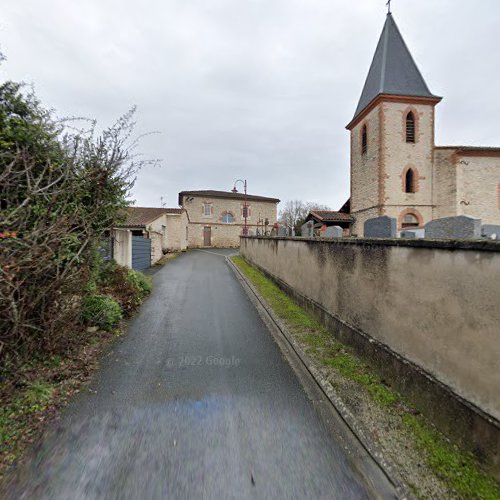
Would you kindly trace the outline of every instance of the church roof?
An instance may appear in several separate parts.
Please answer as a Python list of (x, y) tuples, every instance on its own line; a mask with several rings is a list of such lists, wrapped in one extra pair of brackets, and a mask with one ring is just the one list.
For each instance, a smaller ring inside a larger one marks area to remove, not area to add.
[(384, 26), (355, 114), (354, 119), (380, 94), (404, 96), (437, 98), (430, 91), (402, 37), (391, 13), (388, 13)]

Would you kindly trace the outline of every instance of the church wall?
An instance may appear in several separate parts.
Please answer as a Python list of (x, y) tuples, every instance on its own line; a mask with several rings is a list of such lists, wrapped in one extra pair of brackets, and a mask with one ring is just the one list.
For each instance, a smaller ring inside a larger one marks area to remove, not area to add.
[[(355, 219), (351, 233), (361, 236), (363, 232), (363, 224), (366, 219), (380, 215), (379, 208), (379, 191), (380, 139), (382, 132), (380, 125), (380, 119), (381, 113), (378, 105), (359, 123), (351, 131), (351, 213)], [(362, 128), (366, 123), (368, 131), (368, 147), (367, 152), (364, 156), (361, 151), (362, 145)]]
[(500, 157), (468, 156), (458, 156), (457, 161), (457, 214), (469, 216), (482, 219), (482, 224), (500, 224), (499, 185), (500, 187)]
[[(432, 219), (432, 190), (433, 160), (432, 156), (434, 139), (434, 106), (426, 104), (411, 104), (392, 102), (385, 102), (383, 106), (383, 126), (385, 133), (383, 139), (383, 190), (384, 214), (398, 218), (402, 211), (409, 208), (415, 208), (422, 217), (424, 224)], [(406, 143), (406, 115), (411, 110), (416, 118), (416, 143)], [(415, 193), (405, 193), (405, 173), (411, 167), (415, 174)]]
[(457, 179), (456, 156), (456, 148), (439, 148), (434, 150), (434, 187), (433, 200), (435, 206), (433, 210), (433, 219), (455, 216), (457, 215)]
[(352, 225), (351, 234), (353, 236), (357, 236), (362, 237), (364, 234), (364, 223), (369, 219), (381, 216), (380, 215), (380, 211), (379, 207), (375, 207), (370, 209), (361, 211), (354, 214), (351, 213), (355, 219)]

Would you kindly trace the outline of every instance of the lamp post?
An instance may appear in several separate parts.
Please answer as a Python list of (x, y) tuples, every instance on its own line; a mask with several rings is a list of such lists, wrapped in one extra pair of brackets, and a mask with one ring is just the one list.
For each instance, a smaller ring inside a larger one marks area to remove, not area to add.
[(244, 231), (243, 233), (246, 237), (248, 233), (247, 226), (247, 218), (248, 214), (247, 197), (247, 181), (245, 180), (239, 179), (234, 182), (234, 186), (232, 190), (233, 194), (238, 192), (236, 186), (237, 183), (239, 182), (243, 183), (244, 189), (244, 203), (243, 207), (244, 225)]

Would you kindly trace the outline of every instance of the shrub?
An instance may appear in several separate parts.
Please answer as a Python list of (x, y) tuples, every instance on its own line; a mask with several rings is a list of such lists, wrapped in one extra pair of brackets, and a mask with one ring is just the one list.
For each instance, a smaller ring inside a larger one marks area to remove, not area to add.
[(99, 280), (98, 287), (102, 292), (114, 297), (122, 307), (123, 312), (126, 317), (130, 317), (133, 312), (139, 307), (143, 300), (151, 290), (151, 280), (143, 274), (118, 265), (114, 262), (107, 262), (102, 268)]
[(118, 302), (110, 296), (95, 294), (85, 298), (82, 303), (82, 318), (85, 323), (92, 326), (97, 326), (109, 332), (122, 318), (122, 310)]
[(79, 131), (75, 124), (69, 127), (41, 104), (32, 92), (26, 92), (21, 84), (8, 82), (0, 85), (0, 231), (9, 236), (2, 238), (0, 249), (0, 359), (0, 366), (9, 360), (19, 363), (36, 353), (57, 354), (77, 345), (82, 339), (75, 327), (80, 317), (79, 295), (93, 297), (99, 289), (100, 263), (97, 253), (100, 244), (109, 229), (123, 221), (130, 191), (137, 171), (145, 162), (137, 159), (133, 150), (136, 144), (132, 137), (134, 108), (111, 126), (100, 133), (93, 121)]
[(137, 290), (139, 294), (141, 299), (147, 296), (152, 291), (152, 286), (151, 279), (140, 272), (133, 270), (128, 270), (127, 281), (134, 286)]

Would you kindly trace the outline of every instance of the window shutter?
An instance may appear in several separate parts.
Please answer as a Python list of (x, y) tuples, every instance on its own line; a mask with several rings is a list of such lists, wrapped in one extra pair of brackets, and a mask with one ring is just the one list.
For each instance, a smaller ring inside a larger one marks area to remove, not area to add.
[(406, 142), (409, 143), (415, 143), (415, 118), (413, 112), (410, 111), (407, 115), (406, 120)]

